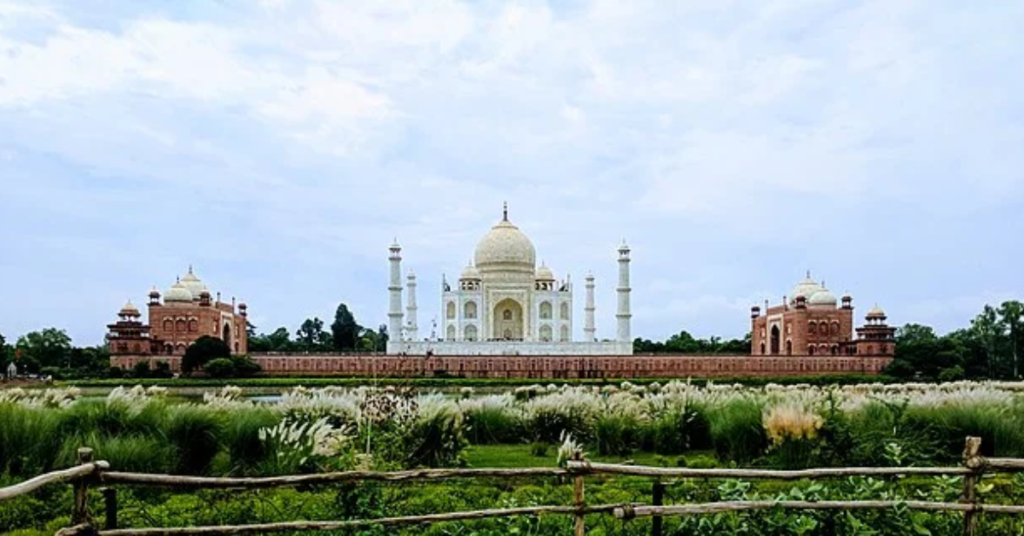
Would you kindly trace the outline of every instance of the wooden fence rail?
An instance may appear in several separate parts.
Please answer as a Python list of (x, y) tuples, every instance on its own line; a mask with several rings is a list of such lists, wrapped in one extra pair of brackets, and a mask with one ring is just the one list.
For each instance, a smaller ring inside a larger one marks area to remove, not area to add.
[[(964, 516), (963, 535), (977, 535), (977, 513), (1024, 515), (1024, 505), (988, 505), (979, 503), (976, 487), (985, 471), (1024, 472), (1024, 459), (986, 458), (979, 455), (981, 439), (972, 437), (966, 440), (962, 467), (830, 468), (795, 470), (665, 468), (588, 462), (578, 453), (562, 468), (469, 469), (426, 469), (390, 472), (356, 471), (255, 478), (221, 478), (120, 472), (110, 471), (108, 462), (92, 460), (91, 449), (79, 449), (79, 466), (48, 473), (0, 490), (0, 502), (30, 493), (46, 485), (70, 482), (75, 488), (72, 526), (59, 530), (58, 536), (87, 535), (116, 536), (177, 536), (261, 533), (348, 529), (374, 525), (395, 526), (544, 514), (569, 515), (574, 516), (574, 536), (585, 536), (587, 514), (610, 514), (621, 520), (652, 516), (652, 535), (661, 536), (664, 516), (687, 516), (772, 509), (811, 510), (856, 510), (904, 508), (931, 512), (962, 512)], [(345, 482), (380, 481), (386, 482), (442, 480), (468, 478), (514, 478), (558, 477), (572, 479), (574, 504), (439, 513), (426, 515), (338, 521), (300, 521), (224, 526), (139, 528), (117, 528), (117, 497), (115, 485), (148, 486), (183, 489), (211, 488), (254, 489)], [(864, 500), (856, 501), (786, 501), (772, 500), (728, 501), (700, 504), (662, 505), (666, 479), (753, 479), (798, 480), (856, 476), (891, 477), (911, 475), (965, 477), (960, 502)], [(594, 475), (629, 475), (655, 479), (652, 489), (652, 505), (636, 504), (587, 505), (585, 499), (585, 477)], [(100, 529), (88, 512), (87, 496), (90, 488), (98, 484), (105, 486), (101, 490), (105, 504), (105, 522)]]

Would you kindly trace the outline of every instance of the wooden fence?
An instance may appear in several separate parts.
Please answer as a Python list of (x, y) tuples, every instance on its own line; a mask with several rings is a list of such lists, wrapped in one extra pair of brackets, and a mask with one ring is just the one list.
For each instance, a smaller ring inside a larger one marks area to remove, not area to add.
[[(652, 516), (652, 535), (662, 535), (662, 517), (700, 515), (779, 508), (798, 510), (882, 510), (900, 507), (912, 510), (939, 512), (960, 512), (964, 514), (963, 535), (977, 535), (977, 514), (982, 512), (998, 514), (1024, 514), (1024, 505), (985, 505), (979, 502), (976, 486), (984, 472), (1024, 472), (1024, 459), (986, 458), (979, 454), (980, 438), (969, 437), (966, 441), (962, 467), (828, 468), (793, 470), (664, 468), (590, 462), (577, 456), (562, 468), (483, 469), (426, 469), (389, 472), (357, 471), (255, 478), (226, 478), (119, 472), (111, 471), (108, 462), (92, 461), (92, 449), (79, 449), (79, 466), (42, 475), (0, 490), (0, 503), (51, 484), (70, 482), (74, 486), (73, 525), (57, 532), (57, 536), (88, 535), (115, 536), (189, 536), (348, 529), (377, 525), (397, 526), (480, 519), (550, 514), (575, 516), (574, 536), (586, 535), (586, 514), (609, 514), (624, 520)], [(253, 489), (347, 482), (378, 481), (391, 482), (482, 478), (560, 477), (573, 480), (573, 504), (453, 512), (414, 516), (338, 521), (298, 521), (228, 526), (141, 528), (117, 528), (117, 497), (115, 485), (191, 489)], [(909, 475), (964, 476), (962, 496), (958, 502), (870, 500), (846, 501), (728, 501), (698, 504), (662, 505), (666, 481), (685, 479), (741, 479), (800, 480), (856, 476), (891, 477)], [(585, 477), (593, 475), (627, 475), (653, 478), (652, 504), (620, 504), (588, 505), (585, 499)], [(96, 522), (88, 508), (87, 496), (90, 489), (99, 486), (104, 500), (103, 524)]]

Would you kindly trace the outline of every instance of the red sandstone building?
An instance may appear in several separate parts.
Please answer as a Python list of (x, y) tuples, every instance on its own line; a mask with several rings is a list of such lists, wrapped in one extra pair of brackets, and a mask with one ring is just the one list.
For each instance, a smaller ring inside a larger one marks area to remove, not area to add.
[(189, 345), (202, 336), (212, 336), (224, 340), (235, 355), (248, 353), (246, 325), (247, 309), (246, 304), (222, 303), (218, 292), (215, 299), (190, 268), (188, 273), (167, 290), (163, 296), (155, 289), (149, 293), (148, 312), (149, 324), (144, 324), (139, 310), (130, 301), (118, 312), (118, 320), (108, 326), (108, 341), (111, 357), (111, 365), (128, 368), (143, 360), (149, 360), (151, 365), (160, 360), (167, 361), (172, 370), (178, 370), (180, 359)]
[(887, 325), (885, 313), (876, 306), (866, 316), (867, 324), (854, 330), (854, 312), (851, 296), (843, 296), (839, 306), (835, 297), (825, 286), (814, 281), (808, 272), (807, 278), (797, 284), (788, 300), (784, 296), (782, 304), (771, 307), (766, 304), (763, 316), (760, 306), (752, 306), (752, 356), (892, 356), (895, 350), (895, 328)]

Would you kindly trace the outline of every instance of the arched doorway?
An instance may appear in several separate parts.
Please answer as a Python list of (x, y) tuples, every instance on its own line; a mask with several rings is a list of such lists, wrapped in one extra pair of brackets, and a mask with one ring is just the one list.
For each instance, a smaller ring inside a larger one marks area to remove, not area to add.
[(231, 347), (232, 343), (231, 334), (230, 324), (224, 324), (223, 329), (222, 336), (223, 334), (222, 340), (226, 343)]
[(495, 305), (492, 318), (493, 326), (493, 338), (501, 340), (522, 340), (524, 331), (523, 326), (523, 308), (518, 302), (510, 298), (506, 298)]
[(778, 355), (780, 352), (780, 331), (778, 325), (774, 325), (771, 330), (770, 340), (771, 354), (774, 355)]

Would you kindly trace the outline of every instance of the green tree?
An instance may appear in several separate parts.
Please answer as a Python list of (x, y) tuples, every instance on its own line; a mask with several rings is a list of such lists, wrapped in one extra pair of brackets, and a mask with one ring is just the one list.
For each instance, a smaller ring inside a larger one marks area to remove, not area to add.
[(362, 329), (356, 321), (353, 314), (349, 310), (346, 304), (342, 303), (337, 308), (334, 321), (331, 326), (331, 330), (334, 349), (341, 351), (351, 351), (356, 349), (361, 337)]
[(305, 320), (296, 333), (296, 342), (303, 351), (315, 351), (330, 348), (330, 335), (323, 330), (323, 321), (315, 317), (314, 318)]
[(985, 353), (985, 360), (989, 377), (996, 378), (1005, 376), (1011, 373), (1013, 367), (1008, 367), (1003, 358), (1002, 348), (1006, 340), (1005, 336), (1006, 326), (1001, 322), (997, 310), (989, 305), (986, 305), (981, 313), (971, 321), (971, 328), (981, 343)]
[(72, 341), (65, 331), (54, 328), (47, 328), (41, 331), (31, 332), (19, 338), (16, 344), (16, 348), (20, 353), (25, 369), (29, 372), (38, 372), (44, 367), (69, 367), (72, 347)]
[(1009, 333), (1012, 358), (1012, 372), (1014, 380), (1019, 378), (1018, 349), (1019, 339), (1021, 335), (1021, 324), (1024, 317), (1024, 305), (1020, 301), (1013, 300), (1002, 303), (998, 310), (1002, 322), (1006, 327)]
[(231, 354), (229, 346), (221, 339), (210, 336), (202, 336), (187, 348), (181, 362), (181, 368), (183, 373), (188, 374), (197, 369), (202, 368), (205, 364), (214, 359), (221, 358), (229, 358)]

